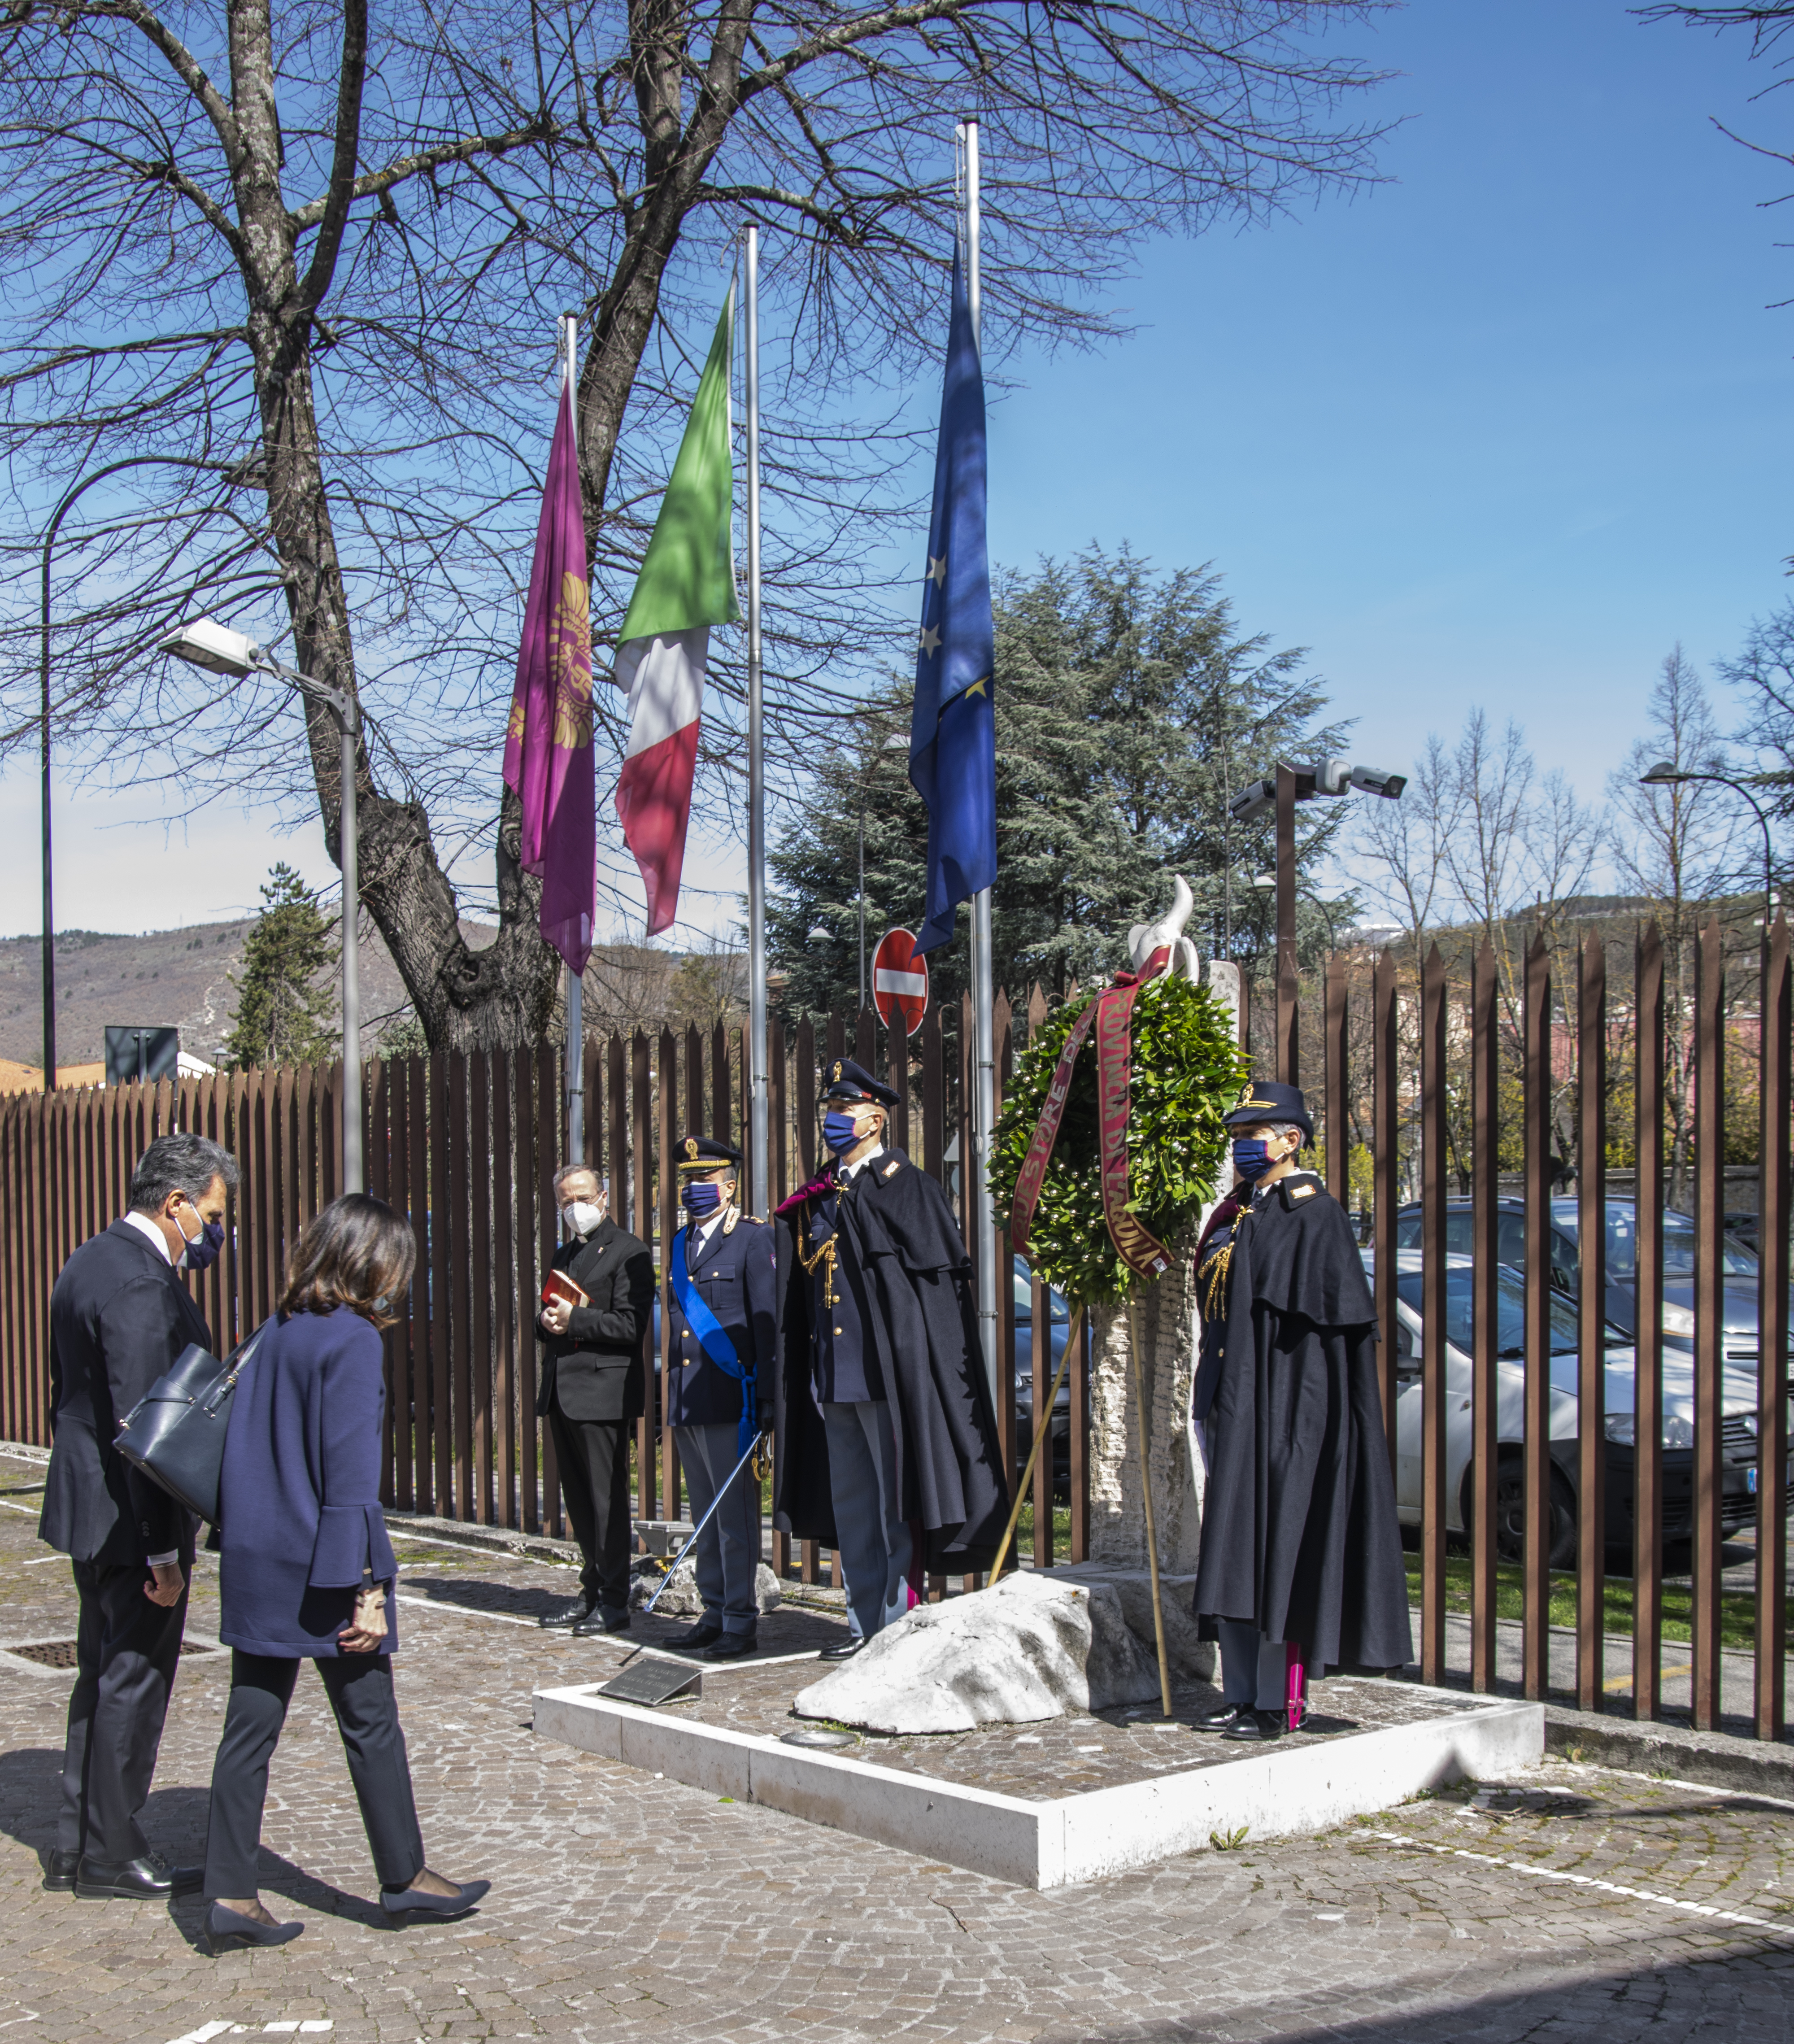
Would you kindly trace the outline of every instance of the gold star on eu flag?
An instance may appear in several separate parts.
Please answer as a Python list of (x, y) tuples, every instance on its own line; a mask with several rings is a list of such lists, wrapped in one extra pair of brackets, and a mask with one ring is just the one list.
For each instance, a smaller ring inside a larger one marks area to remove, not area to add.
[(920, 651), (925, 655), (932, 655), (939, 651), (941, 643), (941, 634), (938, 628), (930, 625), (922, 628), (920, 635)]
[(929, 555), (924, 578), (932, 581), (938, 586), (943, 586), (947, 569), (947, 558), (944, 554), (938, 558)]

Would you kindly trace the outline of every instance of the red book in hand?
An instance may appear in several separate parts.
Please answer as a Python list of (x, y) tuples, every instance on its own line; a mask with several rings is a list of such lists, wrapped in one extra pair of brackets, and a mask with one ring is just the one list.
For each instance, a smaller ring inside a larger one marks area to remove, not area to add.
[(542, 1302), (545, 1305), (556, 1301), (564, 1301), (570, 1308), (579, 1308), (589, 1303), (589, 1295), (564, 1272), (552, 1269), (544, 1278), (541, 1292)]

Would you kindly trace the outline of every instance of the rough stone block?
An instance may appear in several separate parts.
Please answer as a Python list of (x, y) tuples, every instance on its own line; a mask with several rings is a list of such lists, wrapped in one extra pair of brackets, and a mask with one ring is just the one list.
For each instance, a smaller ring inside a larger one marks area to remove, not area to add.
[[(701, 1615), (702, 1605), (696, 1583), (694, 1563), (686, 1559), (673, 1572), (672, 1578), (655, 1607), (656, 1615), (694, 1619)], [(663, 1571), (660, 1558), (650, 1555), (636, 1558), (632, 1562), (629, 1604), (631, 1609), (643, 1609), (660, 1585)], [(771, 1569), (763, 1563), (758, 1565), (756, 1579), (756, 1608), (762, 1613), (778, 1608), (782, 1600), (779, 1582)]]
[(1127, 1625), (1120, 1596), (1110, 1584), (1079, 1585), (1042, 1575), (1017, 1573), (988, 1592), (916, 1607), (875, 1637), (859, 1654), (797, 1694), (795, 1713), (890, 1733), (962, 1732), (982, 1724), (1033, 1722), (1077, 1711), (1147, 1701), (1158, 1695), (1157, 1664)]

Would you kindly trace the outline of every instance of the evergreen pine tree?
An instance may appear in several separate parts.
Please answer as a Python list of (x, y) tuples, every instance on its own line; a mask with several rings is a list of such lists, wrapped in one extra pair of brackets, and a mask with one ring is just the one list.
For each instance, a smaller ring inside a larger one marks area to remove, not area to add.
[(336, 965), (340, 953), (331, 940), (335, 924), (320, 911), (317, 897), (292, 867), (279, 862), (260, 890), (263, 907), (245, 943), (242, 974), (231, 975), (237, 995), (231, 1032), (223, 1047), (224, 1060), (236, 1068), (330, 1061), (339, 1054), (334, 989), (319, 982)]
[[(1197, 896), (1190, 936), (1204, 955), (1231, 955), (1248, 964), (1270, 948), (1273, 901), (1249, 882), (1270, 864), (1269, 816), (1244, 828), (1227, 823), (1227, 800), (1283, 758), (1300, 764), (1339, 750), (1343, 727), (1316, 725), (1325, 692), (1300, 674), (1303, 655), (1240, 633), (1216, 574), (1206, 568), (1157, 574), (1124, 548), (1001, 578), (995, 592), (998, 874), (992, 901), (995, 978), (1016, 997), (1037, 979), (1055, 996), (1122, 966), (1130, 926), (1154, 919), (1170, 904), (1170, 872), (1183, 871)], [(927, 837), (927, 814), (908, 781), (909, 687), (867, 704), (841, 747), (817, 763), (801, 822), (770, 853), (769, 951), (788, 977), (784, 1005), (793, 1014), (852, 1005), (857, 979), (859, 826), (864, 805), (867, 954), (889, 926), (916, 927), (921, 912)], [(1298, 809), (1297, 868), (1312, 872), (1341, 824), (1345, 805), (1316, 803)], [(966, 982), (968, 914), (961, 914), (959, 940), (930, 955), (932, 993), (951, 1011)], [(1324, 932), (1316, 911), (1298, 932), (1319, 943)], [(808, 936), (818, 923), (831, 933), (826, 943)]]

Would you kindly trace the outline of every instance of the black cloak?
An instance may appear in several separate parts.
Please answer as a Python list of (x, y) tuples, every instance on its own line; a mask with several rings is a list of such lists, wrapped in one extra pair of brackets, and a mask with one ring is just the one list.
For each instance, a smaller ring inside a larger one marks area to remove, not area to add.
[[(923, 1529), (924, 1565), (932, 1573), (983, 1571), (994, 1558), (1010, 1507), (989, 1392), (978, 1339), (970, 1260), (947, 1199), (935, 1182), (897, 1150), (881, 1150), (839, 1193), (837, 1220), (847, 1282), (856, 1271), (864, 1288), (863, 1324), (889, 1401), (903, 1516)], [(774, 1374), (775, 1527), (793, 1536), (833, 1546), (836, 1538), (826, 1433), (812, 1390), (811, 1281), (797, 1251), (809, 1227), (809, 1200), (796, 1198), (775, 1217), (778, 1319)]]
[[(1218, 1212), (1198, 1251), (1198, 1297), (1204, 1314), (1201, 1354), (1194, 1387), (1194, 1417), (1204, 1427), (1208, 1472), (1193, 1610), (1199, 1619), (1226, 1618), (1254, 1623), (1267, 1638), (1300, 1642), (1307, 1666), (1400, 1667), (1413, 1658), (1407, 1585), (1378, 1384), (1377, 1323), (1370, 1288), (1345, 1212), (1312, 1172), (1297, 1172), (1277, 1181), (1250, 1208)], [(1229, 1262), (1216, 1268), (1230, 1216)]]

